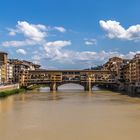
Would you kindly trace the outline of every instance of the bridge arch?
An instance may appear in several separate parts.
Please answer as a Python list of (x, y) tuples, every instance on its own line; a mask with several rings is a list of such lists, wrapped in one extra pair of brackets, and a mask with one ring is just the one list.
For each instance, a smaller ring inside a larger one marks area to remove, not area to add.
[(58, 89), (62, 90), (60, 89), (67, 89), (65, 90), (69, 89), (67, 90), (71, 89), (74, 90), (72, 89), (76, 90), (74, 89), (79, 89), (83, 90), (84, 89), (84, 85), (83, 85), (79, 83), (75, 83), (71, 82), (72, 83), (62, 83), (58, 85)]

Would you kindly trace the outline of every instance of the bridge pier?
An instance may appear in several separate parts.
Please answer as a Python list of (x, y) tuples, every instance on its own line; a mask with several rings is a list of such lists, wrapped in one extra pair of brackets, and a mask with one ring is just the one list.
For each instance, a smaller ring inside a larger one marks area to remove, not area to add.
[(86, 81), (84, 85), (85, 92), (86, 91), (91, 91), (92, 89), (92, 85), (91, 78), (92, 77), (88, 76)]
[(56, 82), (52, 82), (50, 85), (50, 91), (57, 91), (58, 89), (57, 83)]
[(91, 82), (86, 82), (84, 86), (84, 90), (87, 91), (92, 91), (92, 86)]

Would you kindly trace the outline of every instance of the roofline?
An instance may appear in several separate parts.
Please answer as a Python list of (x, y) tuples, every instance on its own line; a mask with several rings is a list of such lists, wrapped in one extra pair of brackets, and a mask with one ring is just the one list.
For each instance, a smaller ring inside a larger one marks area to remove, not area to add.
[(8, 53), (0, 51), (0, 53), (8, 55)]
[(38, 71), (45, 72), (111, 72), (108, 70), (71, 70), (73, 69), (69, 70), (52, 70), (42, 69), (39, 69), (35, 70), (30, 70), (28, 71), (35, 72), (40, 72)]

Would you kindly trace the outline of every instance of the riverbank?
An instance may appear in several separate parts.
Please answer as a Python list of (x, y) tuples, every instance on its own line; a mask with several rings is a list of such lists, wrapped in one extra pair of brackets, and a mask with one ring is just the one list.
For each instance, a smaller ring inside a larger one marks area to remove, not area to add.
[(19, 84), (10, 84), (6, 85), (1, 85), (0, 87), (0, 91), (4, 91), (8, 90), (19, 89)]
[(23, 87), (19, 88), (18, 84), (14, 85), (13, 87), (13, 85), (11, 86), (3, 86), (3, 88), (0, 88), (0, 98), (5, 97), (12, 95), (21, 93), (29, 90), (33, 90), (41, 87), (45, 87), (47, 86), (37, 85), (32, 85), (32, 86), (27, 88)]
[(14, 89), (12, 90), (0, 91), (0, 98), (5, 97), (16, 94), (18, 94), (25, 91), (25, 89)]

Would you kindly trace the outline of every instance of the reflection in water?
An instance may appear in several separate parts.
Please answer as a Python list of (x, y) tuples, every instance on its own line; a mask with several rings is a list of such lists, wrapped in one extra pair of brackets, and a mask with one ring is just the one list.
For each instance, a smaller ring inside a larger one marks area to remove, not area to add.
[(81, 87), (74, 85), (77, 89), (72, 90), (67, 88), (73, 88), (73, 85), (69, 85), (65, 85), (56, 92), (49, 92), (49, 88), (42, 88), (38, 90), (32, 91), (25, 94), (14, 95), (4, 99), (0, 99), (0, 140), (95, 140), (133, 140), (140, 140), (140, 135), (139, 131), (140, 129), (140, 98), (130, 98), (130, 97), (107, 91), (100, 90), (94, 87), (93, 92), (85, 92)]
[(6, 100), (2, 99), (0, 101), (0, 113), (3, 112), (7, 111), (8, 109), (12, 107), (13, 103), (13, 98), (9, 98), (9, 96)]

